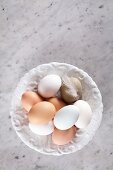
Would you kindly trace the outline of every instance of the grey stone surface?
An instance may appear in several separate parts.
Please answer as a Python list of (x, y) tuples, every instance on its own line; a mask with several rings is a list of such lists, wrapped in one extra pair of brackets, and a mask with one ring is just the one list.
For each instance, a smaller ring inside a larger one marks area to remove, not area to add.
[[(58, 170), (113, 170), (113, 0), (97, 0), (93, 1), (89, 0), (44, 0), (34, 0), (30, 1), (24, 0), (1, 0), (0, 3), (0, 110), (0, 170)], [(23, 144), (18, 137), (12, 127), (9, 114), (11, 98), (14, 90), (20, 78), (29, 70), (38, 65), (44, 63), (50, 62), (52, 61), (65, 62), (73, 64), (87, 72), (94, 80), (97, 84), (102, 94), (104, 107), (103, 118), (102, 123), (94, 138), (85, 148), (78, 152), (68, 155), (58, 157), (52, 156), (46, 156), (32, 150)]]

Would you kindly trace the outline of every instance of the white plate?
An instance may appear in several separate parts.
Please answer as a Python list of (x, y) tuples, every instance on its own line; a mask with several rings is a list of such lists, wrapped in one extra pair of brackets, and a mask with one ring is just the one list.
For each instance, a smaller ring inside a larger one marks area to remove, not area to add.
[[(40, 65), (35, 68), (31, 70), (26, 74), (24, 76), (20, 81), (14, 93), (12, 101), (11, 112), (11, 118), (13, 126), (17, 134), (26, 145), (35, 150), (41, 153), (47, 154), (50, 155), (57, 155), (68, 154), (74, 152), (75, 152), (81, 149), (91, 141), (97, 130), (101, 122), (103, 109), (102, 98), (99, 90), (97, 86), (90, 76), (87, 73), (80, 69), (70, 64), (53, 62), (46, 64)], [(93, 112), (92, 120), (91, 121), (87, 128), (83, 131), (79, 129), (75, 137), (72, 142), (63, 146), (58, 146), (54, 144), (53, 143), (51, 139), (51, 135), (46, 136), (42, 136), (36, 135), (30, 131), (28, 124), (28, 121), (26, 113), (24, 113), (21, 104), (21, 95), (27, 90), (37, 90), (37, 87), (40, 79), (47, 75), (48, 74), (57, 74), (62, 77), (65, 74), (70, 75), (68, 76), (80, 77), (83, 89), (83, 100), (86, 100), (90, 105)]]

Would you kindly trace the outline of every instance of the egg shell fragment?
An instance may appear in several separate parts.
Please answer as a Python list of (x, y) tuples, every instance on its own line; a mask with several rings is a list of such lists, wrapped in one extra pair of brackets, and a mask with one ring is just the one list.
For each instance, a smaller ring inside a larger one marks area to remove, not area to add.
[(57, 112), (56, 113), (54, 119), (54, 124), (57, 129), (64, 130), (71, 128), (75, 123), (78, 119), (79, 115), (79, 110), (76, 106), (72, 105), (67, 105), (69, 106), (66, 106), (62, 108)]

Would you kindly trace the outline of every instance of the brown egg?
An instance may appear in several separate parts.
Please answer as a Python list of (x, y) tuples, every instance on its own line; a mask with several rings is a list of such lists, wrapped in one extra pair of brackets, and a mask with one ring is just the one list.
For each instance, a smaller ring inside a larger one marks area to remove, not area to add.
[(75, 126), (71, 127), (70, 129), (66, 130), (60, 130), (56, 128), (55, 129), (52, 135), (52, 139), (55, 144), (59, 145), (63, 145), (69, 143), (74, 137), (76, 133), (77, 129)]
[(33, 124), (45, 124), (52, 120), (55, 115), (56, 111), (55, 107), (52, 103), (45, 101), (38, 103), (33, 106), (29, 112), (28, 115), (29, 122)]
[(32, 91), (26, 91), (22, 96), (21, 101), (24, 109), (29, 112), (29, 111), (33, 105), (39, 102), (43, 101), (43, 99), (36, 93)]
[(52, 103), (55, 107), (57, 112), (59, 110), (63, 107), (66, 106), (66, 102), (65, 104), (62, 100), (55, 97), (53, 98), (48, 99), (48, 102)]

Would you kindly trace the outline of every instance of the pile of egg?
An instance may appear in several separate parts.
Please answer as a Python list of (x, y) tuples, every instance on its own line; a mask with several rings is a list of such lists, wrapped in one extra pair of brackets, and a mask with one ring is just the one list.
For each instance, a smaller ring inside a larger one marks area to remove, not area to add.
[(92, 112), (90, 106), (86, 101), (82, 100), (82, 86), (80, 80), (74, 77), (70, 77), (64, 76), (64, 78), (60, 78), (60, 76), (52, 74), (48, 75), (41, 79), (38, 85), (38, 92), (28, 91), (22, 94), (21, 101), (23, 107), (27, 112), (27, 114), (29, 122), (29, 127), (32, 132), (38, 135), (51, 135), (53, 143), (57, 144), (58, 145), (63, 145), (69, 143), (75, 136), (78, 129), (83, 129), (87, 127), (91, 120)]

